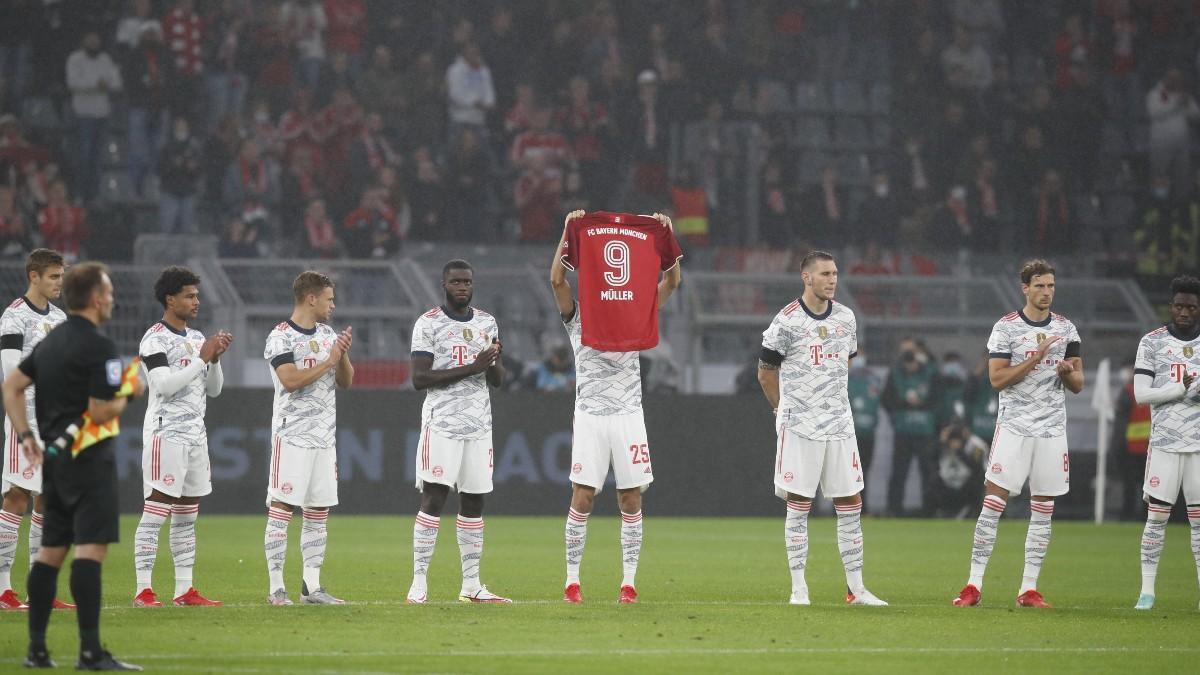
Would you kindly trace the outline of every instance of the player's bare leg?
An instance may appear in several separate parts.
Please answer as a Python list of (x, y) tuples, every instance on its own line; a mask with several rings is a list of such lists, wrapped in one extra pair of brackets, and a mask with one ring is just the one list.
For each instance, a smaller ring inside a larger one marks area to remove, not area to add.
[(1033, 495), (1030, 502), (1031, 516), (1025, 547), (1025, 563), (1021, 587), (1017, 601), (1019, 607), (1049, 608), (1050, 606), (1036, 589), (1037, 582), (1047, 551), (1051, 535), (1051, 522), (1054, 505), (1053, 497)]
[(588, 518), (594, 507), (595, 489), (591, 487), (572, 483), (572, 497), (567, 519), (565, 535), (567, 572), (563, 601), (570, 603), (582, 603), (580, 582), (580, 568), (586, 542)]
[(850, 591), (847, 596), (847, 604), (869, 606), (884, 606), (888, 604), (866, 589), (862, 579), (862, 573), (864, 554), (864, 542), (861, 524), (862, 501), (859, 494), (846, 497), (838, 497), (833, 499), (835, 510), (837, 514), (837, 527), (838, 545), (846, 576), (847, 585)]
[(427, 601), (427, 577), (429, 565), (435, 549), (440, 523), (440, 517), (449, 492), (449, 486), (426, 482), (422, 486), (422, 496), (420, 509), (415, 519), (413, 533), (413, 580), (406, 598), (409, 604), (421, 604)]
[(264, 547), (269, 577), (269, 587), (268, 602), (273, 605), (292, 605), (287, 593), (284, 578), (284, 571), (288, 542), (288, 526), (293, 514), (293, 506), (279, 501), (273, 501), (268, 509), (267, 520), (264, 538)]
[(984, 575), (995, 545), (999, 521), (1006, 506), (1009, 491), (990, 481), (985, 481), (985, 495), (974, 533), (969, 580), (958, 596), (953, 602), (954, 606), (964, 607), (977, 605), (980, 601)]
[(641, 506), (642, 502), (640, 487), (623, 490), (618, 490), (618, 501), (622, 516), (621, 541), (623, 556), (623, 577), (619, 593), (619, 602), (623, 604), (636, 603), (637, 597), (635, 578), (640, 557), (643, 535), (642, 516)]
[(1141, 539), (1141, 558), (1142, 584), (1140, 594), (1134, 609), (1149, 610), (1153, 608), (1155, 601), (1155, 584), (1159, 561), (1164, 547), (1168, 521), (1173, 506), (1147, 495), (1147, 519)]
[(805, 576), (805, 572), (809, 545), (808, 526), (808, 519), (812, 506), (812, 499), (788, 492), (787, 499), (787, 511), (785, 521), (785, 545), (791, 577), (791, 592), (788, 604), (797, 605), (811, 605)]
[(19, 528), (29, 505), (29, 492), (14, 485), (4, 494), (2, 511), (0, 511), (0, 610), (23, 610), (28, 608), (11, 588), (11, 571), (14, 564), (19, 538)]

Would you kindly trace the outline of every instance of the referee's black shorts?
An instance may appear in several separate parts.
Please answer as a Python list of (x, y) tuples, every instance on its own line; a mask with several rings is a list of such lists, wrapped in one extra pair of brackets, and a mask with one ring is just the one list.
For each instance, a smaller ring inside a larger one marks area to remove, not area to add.
[(109, 544), (119, 541), (119, 516), (117, 478), (111, 440), (85, 450), (73, 460), (68, 450), (55, 457), (47, 457), (43, 472), (44, 519), (42, 545), (48, 547), (61, 547), (84, 544)]

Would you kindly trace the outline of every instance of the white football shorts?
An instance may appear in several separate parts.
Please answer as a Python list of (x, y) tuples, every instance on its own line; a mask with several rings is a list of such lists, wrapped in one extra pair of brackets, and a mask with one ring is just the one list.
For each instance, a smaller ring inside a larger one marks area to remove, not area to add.
[(1159, 451), (1149, 451), (1147, 459), (1143, 489), (1144, 495), (1174, 505), (1182, 489), (1186, 504), (1200, 504), (1200, 453), (1175, 453)]
[[(3, 454), (3, 470), (0, 482), (0, 495), (6, 494), (13, 487), (19, 487), (31, 493), (36, 494), (40, 493), (42, 488), (42, 466), (33, 466), (25, 458), (22, 448), (13, 431), (10, 420), (5, 415), (4, 422), (4, 428), (5, 438)], [(37, 428), (34, 420), (30, 420), (31, 430), (37, 435)]]
[(285, 439), (275, 435), (272, 447), (266, 506), (276, 501), (295, 506), (315, 508), (327, 508), (338, 504), (337, 482), (338, 478), (336, 447), (316, 448), (306, 448), (290, 445)]
[(808, 498), (815, 498), (819, 486), (823, 495), (828, 498), (848, 497), (860, 493), (864, 488), (864, 479), (855, 436), (837, 440), (811, 440), (782, 427), (777, 430), (777, 451), (775, 461), (774, 483), (776, 496), (786, 500), (789, 493)]
[(212, 493), (211, 470), (207, 444), (178, 444), (156, 434), (143, 436), (142, 468), (144, 497), (148, 498), (154, 490), (172, 497), (202, 497)]
[(653, 480), (653, 475), (644, 420), (641, 412), (618, 415), (599, 416), (576, 411), (574, 415), (571, 466), (569, 480), (573, 483), (593, 488), (599, 493), (603, 487), (610, 464), (613, 470), (617, 489), (623, 490), (637, 488), (644, 492)]
[(494, 458), (491, 433), (482, 438), (465, 440), (453, 439), (434, 433), (428, 425), (423, 430), (416, 459), (416, 487), (419, 491), (426, 482), (450, 486), (461, 493), (474, 494), (485, 494), (493, 491), (492, 475), (494, 466)]
[(1066, 435), (1041, 438), (1020, 436), (997, 425), (986, 469), (986, 480), (1008, 490), (1011, 496), (1020, 495), (1027, 480), (1032, 496), (1059, 496), (1069, 492), (1069, 461)]

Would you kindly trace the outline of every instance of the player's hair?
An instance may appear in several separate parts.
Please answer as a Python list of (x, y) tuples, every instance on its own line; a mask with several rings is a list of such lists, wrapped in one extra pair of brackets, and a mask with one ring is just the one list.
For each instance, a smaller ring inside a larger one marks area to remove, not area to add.
[(62, 255), (56, 251), (45, 248), (39, 248), (34, 250), (28, 255), (25, 268), (27, 280), (30, 274), (36, 273), (40, 275), (44, 273), (48, 268), (56, 266), (65, 267), (65, 262)]
[(800, 266), (801, 272), (808, 271), (817, 261), (828, 261), (835, 262), (834, 256), (827, 252), (820, 250), (813, 250), (808, 253), (802, 258)]
[(473, 272), (473, 268), (469, 262), (461, 259), (454, 259), (449, 261), (444, 265), (442, 275), (443, 280), (447, 278), (451, 270), (460, 269), (468, 270)]
[(155, 297), (164, 308), (167, 306), (167, 297), (178, 294), (187, 286), (199, 285), (200, 279), (196, 274), (186, 267), (180, 266), (170, 266), (164, 269), (155, 283), (154, 290)]
[(1020, 274), (1021, 283), (1026, 285), (1030, 284), (1034, 276), (1051, 275), (1056, 275), (1055, 268), (1044, 259), (1033, 259), (1026, 262), (1021, 269)]
[(1200, 297), (1200, 280), (1196, 277), (1188, 275), (1181, 275), (1174, 278), (1171, 283), (1171, 292), (1172, 296), (1182, 293), (1193, 295)]
[(298, 305), (310, 294), (317, 294), (323, 291), (324, 288), (335, 288), (335, 283), (326, 275), (312, 270), (303, 272), (297, 276), (293, 284), (293, 292), (295, 301)]
[(109, 270), (107, 266), (98, 262), (85, 262), (71, 267), (65, 274), (63, 284), (63, 296), (68, 310), (79, 311), (87, 309), (94, 293), (101, 285)]

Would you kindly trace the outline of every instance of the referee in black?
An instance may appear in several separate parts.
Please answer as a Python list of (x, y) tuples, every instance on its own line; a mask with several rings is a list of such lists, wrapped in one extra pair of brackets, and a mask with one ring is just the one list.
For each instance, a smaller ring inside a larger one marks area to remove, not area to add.
[[(113, 287), (105, 265), (86, 261), (67, 270), (62, 289), (70, 318), (54, 329), (3, 383), (3, 402), (26, 457), (34, 464), (43, 463), (44, 525), (42, 547), (28, 577), (30, 644), (25, 666), (36, 668), (55, 667), (47, 649), (46, 634), (60, 570), (70, 546), (76, 546), (69, 587), (77, 605), (80, 650), (77, 670), (141, 671), (140, 667), (120, 662), (102, 647), (99, 634), (101, 599), (101, 566), (110, 543), (118, 542), (118, 493), (112, 438), (91, 445), (73, 459), (69, 443), (56, 451), (52, 446), (87, 411), (95, 423), (102, 424), (120, 416), (129, 398), (117, 397), (124, 371), (113, 341), (101, 333), (98, 327), (111, 318), (114, 304)], [(36, 384), (35, 407), (42, 439), (35, 439), (27, 419), (23, 390)], [(140, 395), (144, 389), (139, 380), (134, 395)]]

